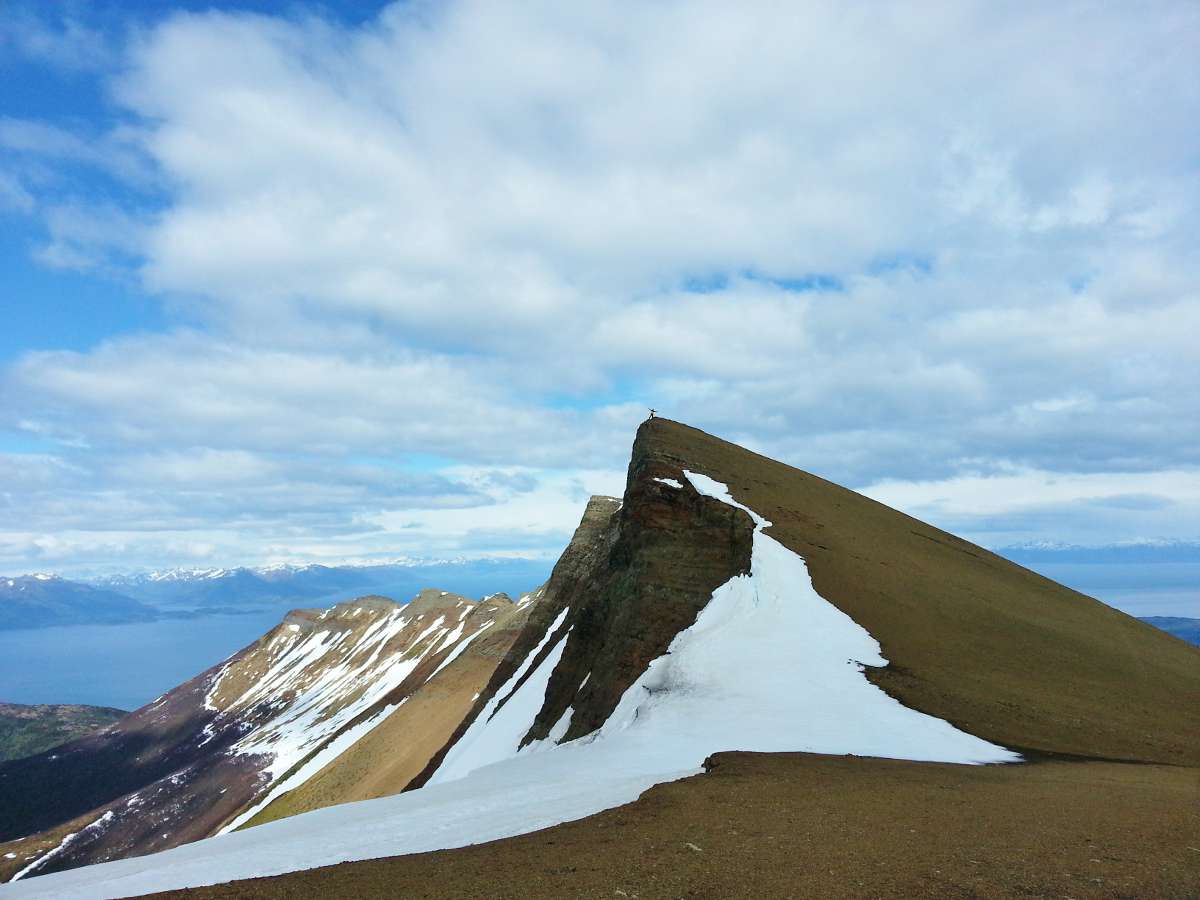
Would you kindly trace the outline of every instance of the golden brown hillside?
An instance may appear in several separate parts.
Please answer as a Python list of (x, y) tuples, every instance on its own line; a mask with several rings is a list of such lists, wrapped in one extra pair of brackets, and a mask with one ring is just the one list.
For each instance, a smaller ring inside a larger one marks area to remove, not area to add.
[(691, 467), (727, 484), (734, 497), (774, 523), (766, 532), (806, 560), (816, 591), (868, 630), (880, 643), (890, 666), (872, 673), (873, 681), (907, 705), (947, 720), (968, 732), (1012, 748), (1110, 759), (1200, 765), (1200, 650), (1095, 600), (1049, 580), (970, 543), (828, 481), (767, 458), (683, 424), (657, 418), (642, 425), (635, 449), (647, 472), (672, 478)]

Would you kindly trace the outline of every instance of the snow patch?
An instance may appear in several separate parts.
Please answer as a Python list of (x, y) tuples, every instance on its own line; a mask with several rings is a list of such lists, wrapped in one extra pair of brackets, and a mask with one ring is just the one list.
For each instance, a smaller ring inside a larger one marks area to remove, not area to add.
[(548, 642), (561, 626), (570, 609), (564, 608), (533, 649), (501, 689), (493, 695), (480, 713), (446, 755), (442, 763), (429, 780), (428, 785), (458, 779), (481, 767), (513, 755), (544, 701), (545, 691), (550, 675), (561, 656), (566, 640), (565, 633), (534, 673), (522, 684), (521, 680)]
[(225, 834), (233, 831), (252, 818), (277, 798), (296, 789), (304, 784), (345, 751), (380, 724), (408, 699), (404, 698), (400, 703), (390, 705), (364, 721), (348, 729), (330, 741), (293, 773), (272, 786), (269, 792), (220, 829), (219, 834)]
[(63, 852), (80, 837), (88, 831), (101, 828), (114, 818), (114, 812), (110, 809), (78, 832), (68, 834), (57, 846), (35, 860), (29, 865), (17, 872), (10, 880), (10, 884), (24, 878), (27, 874), (43, 865), (47, 861)]
[(486, 623), (480, 627), (477, 631), (454, 647), (448, 655), (439, 664), (432, 674), (427, 678), (425, 683), (427, 683), (457, 658), (460, 654), (466, 650), (469, 645), (492, 625), (494, 624), (494, 620)]

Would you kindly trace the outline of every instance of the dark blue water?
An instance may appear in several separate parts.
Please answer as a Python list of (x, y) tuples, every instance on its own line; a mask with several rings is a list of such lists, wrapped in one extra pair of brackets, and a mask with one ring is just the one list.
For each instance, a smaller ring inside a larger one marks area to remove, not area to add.
[(261, 636), (280, 621), (283, 612), (272, 609), (256, 613), (119, 625), (87, 625), (0, 631), (0, 701), (20, 703), (81, 703), (135, 709), (174, 686), (189, 679)]

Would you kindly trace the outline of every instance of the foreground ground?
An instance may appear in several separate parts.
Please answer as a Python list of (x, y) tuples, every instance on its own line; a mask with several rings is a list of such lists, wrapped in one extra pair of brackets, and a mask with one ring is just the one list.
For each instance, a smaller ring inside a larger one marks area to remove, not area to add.
[(155, 896), (207, 900), (231, 898), (388, 897), (423, 898), (684, 898), (774, 897), (937, 898), (1043, 897), (1070, 898), (1195, 898), (1200, 896), (1200, 769), (1100, 762), (1049, 761), (1016, 766), (973, 767), (819, 755), (726, 753), (713, 756), (709, 774), (653, 788), (635, 803), (536, 833), (461, 849), (340, 865), (281, 876)]

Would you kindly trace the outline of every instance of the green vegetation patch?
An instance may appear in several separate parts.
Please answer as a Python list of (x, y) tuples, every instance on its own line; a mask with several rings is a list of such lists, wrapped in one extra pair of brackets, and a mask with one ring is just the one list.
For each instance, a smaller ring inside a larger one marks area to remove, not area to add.
[(33, 755), (67, 742), (104, 727), (127, 715), (126, 711), (114, 708), (70, 704), (62, 705), (28, 705), (0, 703), (0, 762)]

